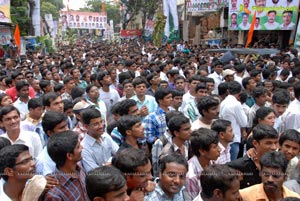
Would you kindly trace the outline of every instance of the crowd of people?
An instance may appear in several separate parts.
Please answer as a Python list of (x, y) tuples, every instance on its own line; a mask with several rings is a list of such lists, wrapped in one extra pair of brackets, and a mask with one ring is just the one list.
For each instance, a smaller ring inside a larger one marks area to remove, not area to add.
[(209, 53), (203, 47), (186, 43), (176, 43), (158, 48), (149, 43), (131, 40), (116, 44), (81, 40), (73, 45), (60, 47), (55, 53), (43, 55), (34, 51), (17, 58), (4, 58), (1, 64), (0, 79), (0, 170), (1, 174), (0, 187), (0, 201), (17, 200), (112, 201), (126, 200), (137, 201), (163, 201), (167, 200), (182, 201), (211, 201), (300, 200), (300, 132), (300, 62), (297, 50), (290, 48), (284, 49), (273, 55), (242, 55), (236, 54), (234, 59), (225, 61), (221, 53)]

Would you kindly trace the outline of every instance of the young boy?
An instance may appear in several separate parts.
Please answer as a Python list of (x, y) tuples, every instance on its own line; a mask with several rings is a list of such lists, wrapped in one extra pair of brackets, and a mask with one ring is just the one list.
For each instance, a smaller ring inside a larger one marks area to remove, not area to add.
[(188, 162), (189, 166), (186, 180), (186, 185), (187, 191), (193, 199), (201, 192), (201, 186), (199, 181), (199, 177), (201, 174), (201, 172), (211, 164), (213, 160), (217, 160), (220, 154), (221, 149), (218, 145), (219, 142), (218, 135), (216, 132), (206, 128), (200, 128), (200, 129), (193, 131), (191, 135), (190, 140), (193, 156)]
[(200, 114), (201, 114), (200, 118), (199, 118), (192, 123), (192, 130), (194, 130), (198, 129), (202, 127), (210, 129), (212, 124), (213, 120), (218, 118), (220, 107), (220, 101), (215, 98), (211, 96), (205, 96), (200, 98), (197, 104), (197, 108)]
[(293, 129), (288, 129), (280, 136), (279, 141), (280, 150), (285, 156), (288, 162), (288, 165), (286, 173), (286, 180), (294, 179), (298, 178), (297, 169), (297, 167), (296, 169), (299, 160), (296, 156), (299, 154), (300, 150), (300, 133), (297, 131)]
[(139, 116), (127, 115), (126, 116), (122, 116), (119, 120), (117, 128), (118, 128), (118, 130), (122, 135), (125, 139), (125, 141), (121, 144), (119, 150), (117, 151), (121, 151), (126, 148), (132, 147), (138, 149), (140, 149), (141, 148), (137, 140), (139, 139), (143, 139), (144, 137), (144, 127), (143, 127), (141, 118)]
[(158, 162), (160, 158), (164, 155), (174, 152), (178, 152), (183, 155), (187, 160), (188, 158), (188, 151), (189, 147), (188, 145), (188, 141), (191, 135), (191, 126), (188, 118), (186, 117), (181, 113), (181, 114), (171, 117), (167, 125), (168, 125), (168, 129), (172, 136), (171, 142), (164, 143), (161, 137), (157, 140), (153, 146), (152, 151), (152, 163), (153, 173), (154, 177), (158, 176)]
[(219, 137), (219, 147), (221, 148), (221, 152), (219, 157), (215, 162), (215, 164), (226, 164), (226, 163), (231, 161), (230, 156), (230, 147), (229, 143), (233, 141), (234, 134), (233, 133), (231, 125), (231, 122), (226, 120), (217, 120), (213, 122), (211, 128), (212, 130), (217, 132)]

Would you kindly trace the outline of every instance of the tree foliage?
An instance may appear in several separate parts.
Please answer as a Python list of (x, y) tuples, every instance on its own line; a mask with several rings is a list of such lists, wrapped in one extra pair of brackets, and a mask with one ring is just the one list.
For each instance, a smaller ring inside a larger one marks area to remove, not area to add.
[(49, 2), (42, 2), (41, 7), (41, 15), (43, 19), (46, 13), (47, 14), (52, 14), (53, 20), (58, 20), (59, 16), (59, 11), (57, 7), (51, 3)]
[[(30, 1), (18, 0), (13, 0), (12, 2), (11, 0), (11, 5), (10, 9), (11, 15), (11, 19), (13, 24), (18, 24), (20, 28), (20, 33), (22, 36), (27, 35), (29, 35), (31, 32), (32, 26), (31, 19), (29, 16), (29, 14), (27, 6), (29, 2)], [(31, 1), (30, 3), (32, 3)]]
[(41, 5), (44, 3), (48, 2), (49, 3), (50, 3), (56, 7), (57, 11), (58, 11), (64, 8), (65, 7), (63, 3), (63, 0), (41, 0)]

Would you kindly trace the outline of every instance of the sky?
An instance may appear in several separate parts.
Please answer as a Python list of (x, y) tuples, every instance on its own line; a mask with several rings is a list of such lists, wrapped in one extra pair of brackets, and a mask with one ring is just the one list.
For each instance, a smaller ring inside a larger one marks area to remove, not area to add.
[[(79, 10), (79, 8), (81, 8), (85, 6), (85, 4), (86, 0), (69, 0), (69, 9), (75, 10)], [(67, 6), (68, 0), (63, 0), (63, 2), (65, 6), (66, 8)]]

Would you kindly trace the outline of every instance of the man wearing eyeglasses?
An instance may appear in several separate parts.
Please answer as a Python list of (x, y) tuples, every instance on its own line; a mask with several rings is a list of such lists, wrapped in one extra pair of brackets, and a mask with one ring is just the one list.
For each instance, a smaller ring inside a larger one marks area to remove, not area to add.
[(106, 164), (110, 163), (111, 159), (116, 153), (118, 151), (119, 147), (116, 142), (114, 142), (110, 135), (104, 132), (104, 122), (101, 116), (101, 112), (94, 108), (86, 109), (82, 111), (81, 117), (83, 124), (87, 131), (87, 132), (82, 141), (83, 150), (82, 153), (82, 162), (84, 170), (87, 172), (95, 168), (100, 167)]
[(0, 184), (0, 200), (6, 201), (9, 200), (21, 200), (24, 189), (27, 181), (32, 178), (35, 174), (35, 163), (31, 155), (27, 146), (22, 144), (13, 144), (15, 145), (10, 145), (3, 148), (0, 152), (0, 170), (2, 178)]

